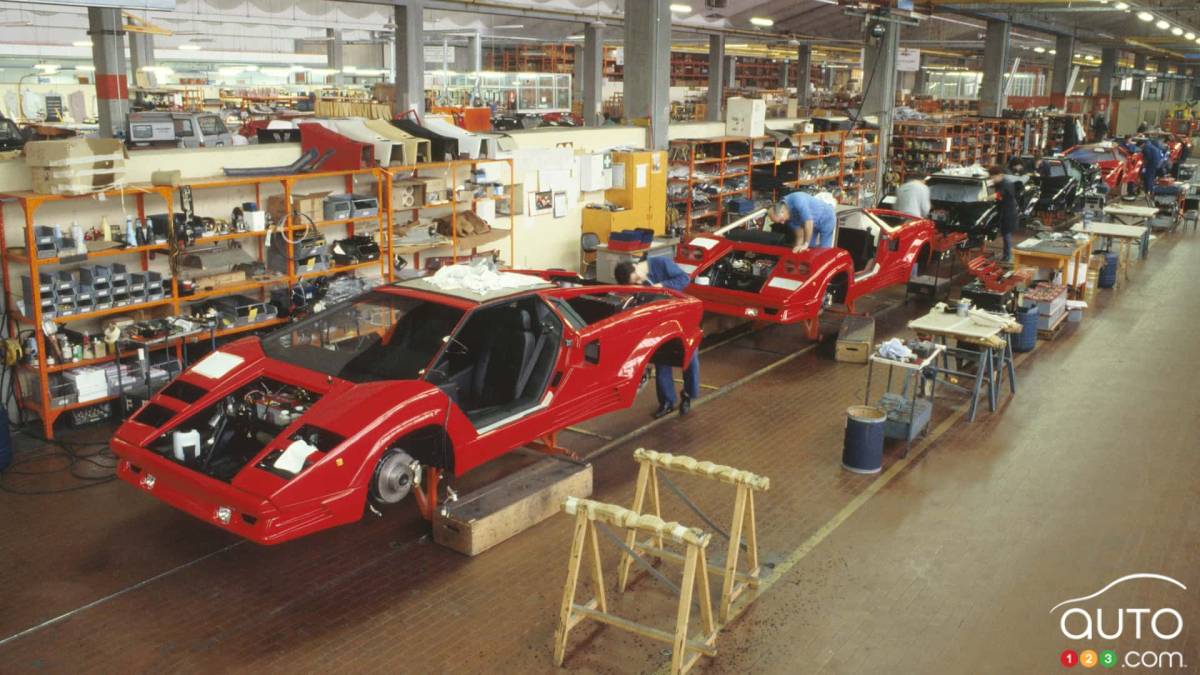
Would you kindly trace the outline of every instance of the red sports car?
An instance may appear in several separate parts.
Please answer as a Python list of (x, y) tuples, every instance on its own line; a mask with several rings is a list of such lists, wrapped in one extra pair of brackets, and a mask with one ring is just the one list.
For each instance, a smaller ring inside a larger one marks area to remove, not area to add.
[(117, 430), (111, 445), (120, 459), (117, 475), (167, 503), (255, 542), (271, 545), (360, 519), (370, 500), (380, 505), (399, 502), (412, 492), (426, 518), (436, 509), (438, 481), (444, 473), (459, 475), (513, 449), (541, 439), (554, 450), (553, 435), (566, 426), (632, 405), (649, 363), (687, 364), (701, 339), (702, 306), (698, 300), (666, 289), (619, 286), (561, 286), (532, 275), (500, 272), (501, 285), (490, 288), (450, 287), (428, 277), (381, 287), (262, 338), (244, 338), (218, 349), (181, 374)]
[(751, 228), (746, 219), (713, 233), (694, 237), (678, 249), (676, 261), (693, 278), (687, 292), (703, 300), (705, 311), (760, 321), (789, 324), (805, 321), (810, 339), (818, 339), (818, 316), (823, 309), (840, 302), (852, 312), (855, 299), (891, 285), (907, 282), (918, 262), (927, 261), (935, 229), (932, 221), (882, 209), (849, 209), (838, 212), (835, 247), (792, 252), (787, 231)]
[(1082, 165), (1097, 167), (1101, 179), (1107, 187), (1110, 195), (1117, 197), (1135, 195), (1141, 188), (1141, 178), (1142, 156), (1140, 152), (1131, 153), (1116, 143), (1103, 142), (1076, 146), (1064, 153), (1066, 157)]
[(1185, 136), (1173, 134), (1172, 132), (1157, 130), (1145, 132), (1145, 136), (1159, 142), (1168, 149), (1164, 154), (1170, 166), (1173, 166), (1185, 157), (1185, 149), (1190, 157), (1190, 140)]

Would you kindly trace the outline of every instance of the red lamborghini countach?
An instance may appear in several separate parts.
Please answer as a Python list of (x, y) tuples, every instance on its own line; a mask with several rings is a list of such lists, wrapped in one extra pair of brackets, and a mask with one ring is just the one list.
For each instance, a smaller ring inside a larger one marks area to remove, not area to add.
[(557, 285), (530, 274), (499, 273), (500, 285), (490, 288), (454, 287), (426, 278), (383, 286), (264, 337), (246, 337), (216, 350), (180, 375), (118, 429), (112, 441), (121, 478), (167, 503), (255, 542), (271, 545), (360, 519), (369, 503), (394, 504), (413, 492), (422, 514), (429, 518), (436, 506), (438, 481), (444, 473), (456, 476), (513, 449), (544, 438), (553, 449), (553, 434), (567, 426), (632, 405), (649, 363), (686, 364), (701, 340), (702, 303), (681, 293), (655, 288)]
[(698, 235), (679, 248), (676, 261), (693, 279), (686, 292), (703, 300), (705, 311), (758, 321), (787, 324), (805, 322), (809, 339), (817, 339), (819, 312), (839, 302), (852, 312), (855, 299), (891, 285), (905, 283), (913, 273), (914, 266), (927, 259), (935, 229), (932, 221), (882, 209), (848, 209), (838, 212), (835, 246), (827, 249), (811, 249), (793, 253), (787, 231), (755, 228), (751, 223), (764, 217), (758, 214), (710, 234)]

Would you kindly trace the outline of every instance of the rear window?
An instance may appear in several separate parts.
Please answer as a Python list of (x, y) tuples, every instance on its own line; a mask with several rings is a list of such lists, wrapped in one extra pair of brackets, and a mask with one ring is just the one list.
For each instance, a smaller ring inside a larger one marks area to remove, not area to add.
[(224, 133), (225, 129), (218, 117), (211, 115), (200, 117), (198, 121), (200, 130), (204, 135), (216, 135)]
[(183, 380), (176, 380), (166, 387), (162, 392), (165, 395), (187, 403), (194, 403), (204, 396), (206, 390), (199, 386)]

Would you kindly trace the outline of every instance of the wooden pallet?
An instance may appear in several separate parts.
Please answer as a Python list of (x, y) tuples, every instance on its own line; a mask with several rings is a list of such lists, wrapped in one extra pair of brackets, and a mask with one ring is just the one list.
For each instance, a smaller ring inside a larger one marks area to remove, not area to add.
[(1038, 329), (1038, 338), (1047, 341), (1053, 341), (1061, 334), (1067, 322), (1068, 311), (1064, 311), (1057, 322), (1048, 329)]

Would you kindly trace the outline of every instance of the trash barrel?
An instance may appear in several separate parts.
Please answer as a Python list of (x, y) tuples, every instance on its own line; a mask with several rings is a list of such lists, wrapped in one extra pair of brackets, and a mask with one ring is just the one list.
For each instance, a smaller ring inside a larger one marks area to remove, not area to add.
[(1035, 348), (1037, 339), (1038, 309), (1036, 305), (1027, 308), (1019, 309), (1016, 314), (1016, 318), (1022, 329), (1015, 339), (1013, 346), (1013, 352), (1029, 352)]
[(878, 407), (861, 405), (848, 407), (844, 442), (842, 466), (851, 472), (867, 474), (876, 473), (881, 470), (884, 438), (884, 424), (887, 420), (887, 413)]
[(0, 472), (4, 471), (10, 466), (12, 459), (12, 441), (10, 427), (10, 423), (7, 414), (4, 414), (0, 420)]
[(1112, 288), (1116, 285), (1119, 265), (1119, 255), (1114, 252), (1108, 252), (1105, 257), (1106, 258), (1104, 266), (1101, 270), (1098, 281), (1099, 288)]

